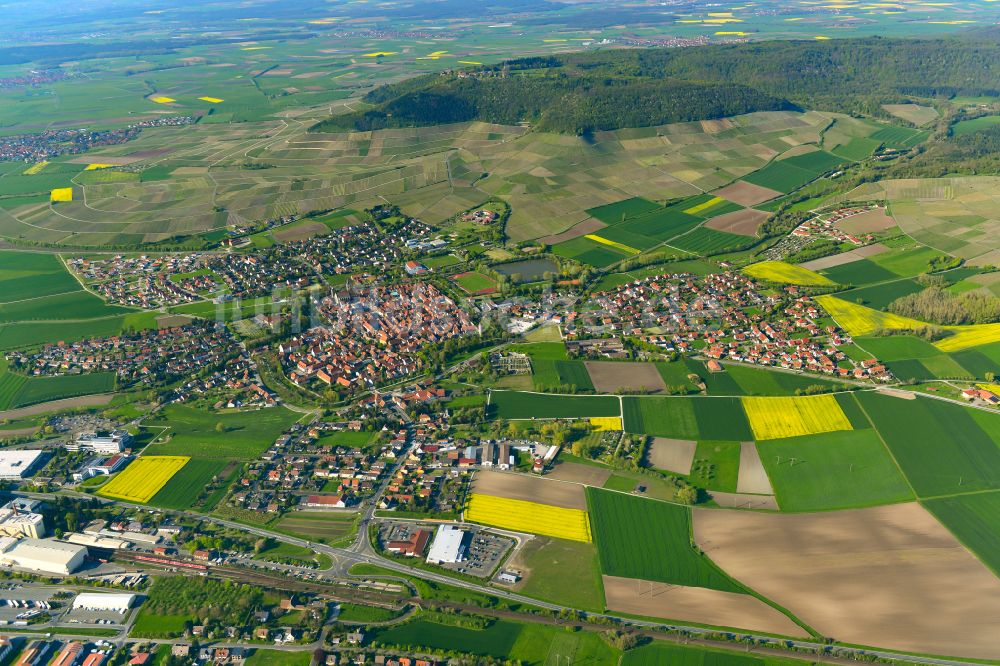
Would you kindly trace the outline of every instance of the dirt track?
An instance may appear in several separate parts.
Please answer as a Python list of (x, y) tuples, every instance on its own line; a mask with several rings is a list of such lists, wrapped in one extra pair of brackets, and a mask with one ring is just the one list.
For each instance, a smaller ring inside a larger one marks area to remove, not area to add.
[(704, 509), (694, 511), (694, 536), (699, 547), (732, 576), (777, 603), (826, 636), (849, 643), (934, 654), (986, 659), (1000, 655), (1000, 635), (995, 626), (1000, 614), (1000, 581), (920, 505), (912, 503), (867, 509), (795, 515)]
[(586, 510), (586, 498), (584, 486), (578, 484), (546, 479), (539, 477), (521, 474), (487, 471), (476, 472), (473, 488), (474, 492), (493, 496), (534, 502), (566, 508)]
[(694, 587), (687, 587), (604, 575), (603, 580), (607, 605), (610, 610), (630, 614), (750, 630), (796, 637), (807, 636), (806, 632), (784, 615), (753, 596)]

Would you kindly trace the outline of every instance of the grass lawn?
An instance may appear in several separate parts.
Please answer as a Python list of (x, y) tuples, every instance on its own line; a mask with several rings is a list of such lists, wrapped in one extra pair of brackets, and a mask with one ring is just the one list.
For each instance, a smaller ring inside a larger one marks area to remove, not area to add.
[(870, 429), (835, 432), (757, 442), (760, 456), (774, 488), (779, 505), (785, 511), (817, 511), (871, 506), (913, 500), (913, 494), (876, 432)]
[(588, 487), (587, 494), (594, 538), (598, 547), (602, 572), (608, 575), (657, 581), (682, 585), (703, 587), (738, 593), (745, 592), (741, 587), (692, 546), (691, 510), (687, 507)]
[(604, 599), (600, 567), (594, 544), (547, 537), (536, 537), (526, 543), (519, 556), (519, 565), (525, 576), (524, 581), (515, 588), (519, 593), (558, 604), (601, 613), (604, 609)]
[(311, 663), (312, 654), (312, 650), (286, 651), (263, 649), (256, 649), (246, 661), (247, 666), (307, 666)]
[[(277, 438), (285, 430), (302, 416), (282, 407), (269, 408), (251, 412), (212, 412), (182, 405), (169, 405), (158, 414), (156, 419), (143, 424), (147, 426), (165, 426), (169, 428), (165, 436), (145, 450), (145, 455), (182, 455), (197, 459), (232, 460), (247, 460), (259, 457)], [(222, 431), (217, 429), (217, 424), (222, 424)]]
[(317, 440), (317, 444), (333, 447), (365, 448), (372, 444), (378, 437), (380, 433), (365, 431), (342, 431), (324, 435)]
[(160, 637), (169, 638), (183, 634), (187, 622), (196, 622), (195, 617), (183, 615), (164, 615), (148, 612), (144, 608), (139, 614), (129, 635), (139, 637)]
[(379, 607), (368, 606), (346, 602), (339, 604), (339, 612), (337, 616), (337, 621), (366, 623), (385, 622), (397, 617), (401, 614), (393, 610)]

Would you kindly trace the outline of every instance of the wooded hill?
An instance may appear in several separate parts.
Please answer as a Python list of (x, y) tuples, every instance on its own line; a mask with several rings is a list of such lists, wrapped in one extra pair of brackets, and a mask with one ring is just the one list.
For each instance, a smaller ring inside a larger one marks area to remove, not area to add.
[(638, 49), (595, 51), (551, 57), (518, 59), (504, 64), (424, 76), (376, 89), (365, 98), (374, 108), (325, 120), (313, 128), (320, 131), (367, 130), (479, 120), (508, 125), (527, 120), (541, 130), (584, 134), (588, 132), (722, 117), (755, 111), (803, 108), (876, 114), (883, 103), (904, 101), (908, 95), (927, 97), (938, 96), (1000, 94), (1000, 41), (994, 31), (940, 39), (888, 39), (874, 38), (820, 41), (775, 41), (678, 49)]

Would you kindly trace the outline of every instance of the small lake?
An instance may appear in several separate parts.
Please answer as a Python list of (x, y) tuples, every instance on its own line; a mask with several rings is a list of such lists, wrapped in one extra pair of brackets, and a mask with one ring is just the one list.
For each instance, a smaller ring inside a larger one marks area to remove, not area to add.
[(515, 274), (520, 274), (520, 282), (534, 282), (543, 280), (545, 272), (558, 273), (559, 269), (558, 265), (554, 260), (545, 258), (546, 259), (532, 259), (509, 263), (500, 264), (492, 266), (493, 270), (501, 274), (509, 277)]

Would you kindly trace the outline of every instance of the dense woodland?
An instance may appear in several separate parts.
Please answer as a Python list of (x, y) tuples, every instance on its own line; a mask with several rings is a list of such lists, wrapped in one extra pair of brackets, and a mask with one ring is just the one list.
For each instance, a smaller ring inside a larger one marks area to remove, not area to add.
[(904, 296), (891, 303), (888, 309), (896, 314), (942, 325), (958, 325), (991, 323), (1000, 321), (1000, 300), (991, 294), (974, 291), (955, 296), (949, 293), (939, 286), (932, 286), (920, 292)]
[(987, 31), (961, 37), (922, 40), (873, 38), (823, 41), (774, 41), (680, 49), (639, 49), (596, 51), (551, 57), (525, 58), (463, 72), (428, 75), (376, 89), (365, 98), (374, 108), (332, 118), (315, 126), (322, 131), (365, 130), (478, 120), (507, 124), (528, 121), (542, 130), (583, 134), (590, 132), (720, 117), (753, 111), (804, 108), (882, 115), (882, 103), (905, 101), (907, 96), (1000, 95), (1000, 45), (996, 32)]

